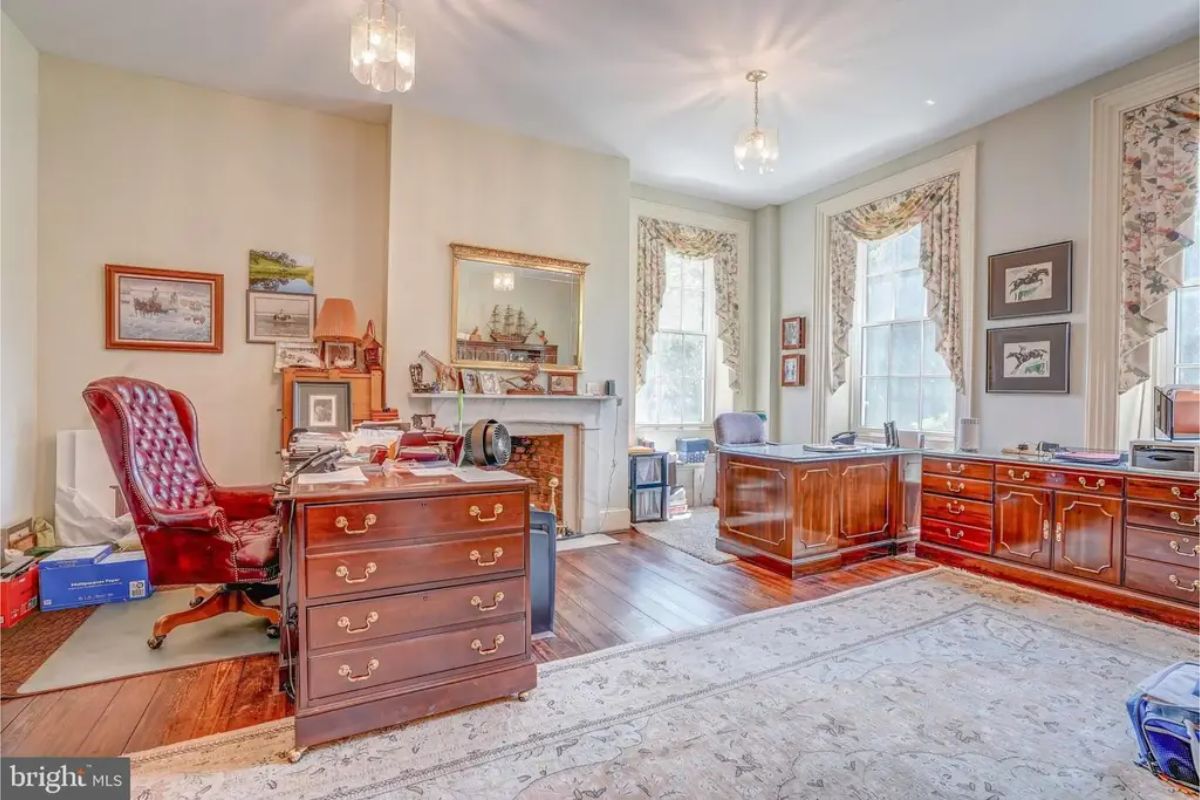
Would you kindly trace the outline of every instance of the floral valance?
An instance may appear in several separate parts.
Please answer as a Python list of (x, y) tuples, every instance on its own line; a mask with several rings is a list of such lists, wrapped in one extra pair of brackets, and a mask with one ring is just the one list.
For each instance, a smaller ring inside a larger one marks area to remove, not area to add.
[(1122, 122), (1121, 249), (1122, 293), (1119, 390), (1123, 393), (1149, 378), (1152, 338), (1166, 330), (1167, 299), (1182, 282), (1182, 265), (1178, 255), (1194, 242), (1184, 232), (1187, 221), (1196, 213), (1198, 138), (1200, 134), (1200, 90), (1192, 89), (1125, 113)]
[(639, 217), (638, 232), (634, 355), (635, 363), (636, 388), (640, 389), (645, 383), (645, 370), (657, 329), (665, 288), (665, 257), (668, 249), (688, 258), (712, 258), (714, 263), (718, 339), (724, 344), (724, 364), (730, 369), (730, 386), (735, 391), (740, 390), (740, 339), (737, 242), (735, 234), (680, 224), (648, 217)]
[(929, 315), (936, 327), (936, 351), (942, 355), (959, 391), (964, 391), (965, 379), (961, 329), (962, 305), (960, 285), (959, 210), (959, 175), (955, 173), (917, 187), (843, 212), (830, 219), (830, 250), (829, 263), (832, 312), (829, 391), (834, 392), (845, 383), (856, 292), (858, 241), (883, 239), (921, 223), (920, 263), (929, 300)]

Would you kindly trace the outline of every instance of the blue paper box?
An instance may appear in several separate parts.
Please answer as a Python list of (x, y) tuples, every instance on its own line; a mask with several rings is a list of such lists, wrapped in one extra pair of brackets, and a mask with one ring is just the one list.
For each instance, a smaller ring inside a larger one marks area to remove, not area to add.
[(114, 547), (110, 544), (103, 545), (68, 547), (62, 548), (42, 558), (39, 562), (39, 570), (43, 571), (61, 568), (71, 568), (95, 564), (112, 553)]
[(148, 579), (148, 569), (144, 552), (136, 551), (114, 553), (110, 550), (94, 562), (82, 559), (68, 565), (63, 563), (71, 559), (62, 559), (47, 569), (40, 567), (40, 593), (41, 607), (45, 612), (106, 603), (143, 599), (151, 595), (154, 590)]

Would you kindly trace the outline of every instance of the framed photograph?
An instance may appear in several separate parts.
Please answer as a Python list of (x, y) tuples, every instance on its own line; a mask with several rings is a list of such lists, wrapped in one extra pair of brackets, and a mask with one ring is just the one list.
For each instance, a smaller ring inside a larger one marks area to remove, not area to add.
[(805, 356), (801, 354), (783, 354), (781, 364), (781, 385), (787, 387), (796, 387), (803, 386), (805, 381)]
[(578, 373), (574, 372), (558, 372), (546, 370), (548, 384), (548, 393), (552, 395), (568, 395), (573, 396), (578, 394)]
[(1053, 244), (990, 256), (988, 260), (988, 318), (992, 320), (1065, 313), (1072, 310), (1072, 241), (1066, 241)]
[(284, 341), (307, 342), (312, 340), (314, 327), (316, 303), (316, 295), (301, 295), (263, 292), (251, 290), (247, 292), (247, 341), (269, 343)]
[(459, 372), (461, 387), (464, 393), (469, 394), (480, 394), (482, 391), (479, 372), (475, 370), (465, 369), (460, 369)]
[(251, 291), (274, 293), (301, 294), (314, 294), (314, 265), (311, 256), (295, 255), (280, 251), (266, 251), (250, 250), (249, 255), (249, 287)]
[(483, 394), (488, 395), (499, 395), (503, 394), (503, 390), (499, 376), (496, 372), (479, 372), (480, 387)]
[(806, 317), (794, 316), (781, 319), (781, 347), (785, 350), (805, 349), (807, 345), (806, 336)]
[(327, 369), (355, 369), (357, 365), (356, 345), (351, 342), (324, 342), (324, 364)]
[(105, 264), (106, 349), (133, 349), (221, 353), (223, 348), (223, 274)]
[(346, 382), (310, 381), (295, 381), (293, 385), (293, 417), (295, 426), (312, 430), (333, 431), (349, 431), (351, 427), (350, 384)]
[(1038, 325), (988, 329), (987, 334), (987, 374), (986, 391), (993, 393), (1068, 393), (1070, 372), (1070, 322)]
[(319, 342), (300, 342), (280, 341), (275, 344), (275, 360), (274, 371), (278, 372), (285, 368), (314, 368), (319, 369), (323, 367)]

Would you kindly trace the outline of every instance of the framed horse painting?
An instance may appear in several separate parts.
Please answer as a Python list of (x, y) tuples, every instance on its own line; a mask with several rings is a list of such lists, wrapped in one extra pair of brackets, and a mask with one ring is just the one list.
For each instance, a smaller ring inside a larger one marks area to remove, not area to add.
[(147, 268), (107, 264), (105, 268), (106, 293), (106, 348), (223, 353), (223, 274)]

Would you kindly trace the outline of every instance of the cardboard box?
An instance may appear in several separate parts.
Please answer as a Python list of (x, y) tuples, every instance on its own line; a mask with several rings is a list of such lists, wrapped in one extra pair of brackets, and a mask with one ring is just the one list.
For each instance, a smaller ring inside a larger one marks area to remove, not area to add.
[(100, 545), (72, 547), (64, 547), (49, 554), (41, 559), (41, 569), (46, 570), (62, 568), (69, 568), (94, 564), (110, 554), (114, 547), (110, 544)]
[(34, 561), (25, 565), (18, 570), (0, 580), (0, 629), (8, 629), (27, 616), (38, 606), (38, 563)]
[(108, 552), (94, 562), (88, 560), (83, 553), (73, 564), (69, 558), (60, 559), (48, 569), (44, 558), (39, 579), (41, 604), (44, 612), (107, 603), (144, 599), (154, 592), (148, 578), (148, 569), (143, 551), (113, 552)]

